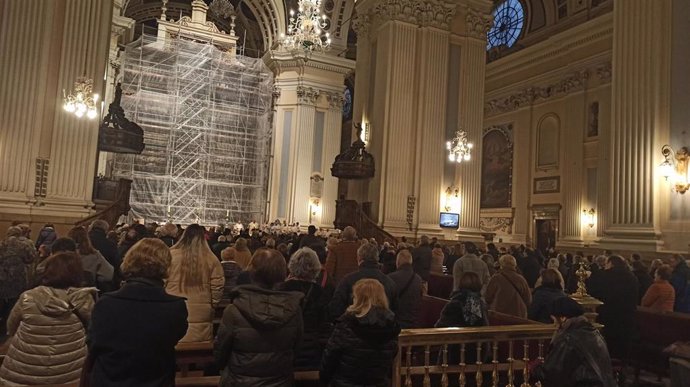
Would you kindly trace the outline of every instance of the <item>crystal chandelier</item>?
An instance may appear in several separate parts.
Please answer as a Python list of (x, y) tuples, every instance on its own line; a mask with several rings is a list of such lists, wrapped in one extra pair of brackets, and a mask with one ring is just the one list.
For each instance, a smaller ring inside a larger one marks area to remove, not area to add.
[(68, 112), (74, 114), (76, 117), (81, 118), (85, 115), (90, 119), (95, 119), (98, 114), (97, 108), (98, 94), (92, 94), (93, 80), (85, 77), (79, 77), (74, 84), (74, 92), (67, 95), (63, 89), (64, 100), (63, 109)]
[(451, 141), (447, 141), (446, 146), (449, 153), (449, 161), (454, 162), (460, 163), (463, 161), (469, 161), (471, 157), (470, 153), (473, 147), (473, 144), (468, 142), (467, 134), (464, 130), (456, 131), (455, 136)]
[(331, 41), (328, 32), (323, 33), (327, 27), (327, 18), (325, 14), (320, 15), (320, 12), (322, 0), (298, 0), (298, 12), (290, 11), (290, 17), (287, 32), (287, 34), (281, 34), (281, 45), (286, 48), (292, 50), (297, 50), (302, 49), (306, 52), (321, 51), (325, 51), (329, 49)]

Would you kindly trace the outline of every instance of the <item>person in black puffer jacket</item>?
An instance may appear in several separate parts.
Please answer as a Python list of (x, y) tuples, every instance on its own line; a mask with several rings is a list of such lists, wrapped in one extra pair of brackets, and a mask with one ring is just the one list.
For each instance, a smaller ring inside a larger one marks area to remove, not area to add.
[(535, 367), (530, 376), (530, 383), (541, 382), (543, 387), (613, 387), (617, 386), (612, 370), (610, 357), (604, 339), (598, 331), (587, 319), (584, 315), (584, 309), (575, 301), (568, 297), (561, 297), (553, 302), (550, 308), (558, 329), (551, 342), (549, 351), (543, 363)]
[(214, 344), (214, 355), (216, 362), (222, 369), (220, 387), (292, 387), (294, 354), (300, 341), (303, 328), (303, 322), (300, 304), (303, 295), (298, 292), (287, 292), (271, 290), (279, 283), (285, 280), (287, 270), (285, 260), (277, 250), (262, 249), (255, 253), (249, 268), (252, 284), (237, 286), (232, 293), (232, 304), (225, 309)]
[(339, 319), (325, 349), (320, 370), (320, 380), (323, 386), (340, 387), (389, 387), (392, 363), (397, 351), (397, 337), (400, 332), (400, 326), (396, 323), (394, 314), (388, 308), (388, 302), (382, 284), (374, 279), (361, 279), (353, 286), (353, 303)]
[(304, 326), (304, 331), (301, 342), (295, 355), (294, 367), (296, 371), (318, 370), (320, 364), (323, 348), (330, 334), (329, 325), (326, 321), (327, 306), (329, 301), (328, 295), (315, 280), (316, 276), (320, 273), (321, 266), (317, 253), (309, 247), (303, 247), (296, 251), (292, 256), (288, 264), (289, 274), (288, 280), (280, 286), (280, 290), (301, 292), (304, 296), (301, 303)]

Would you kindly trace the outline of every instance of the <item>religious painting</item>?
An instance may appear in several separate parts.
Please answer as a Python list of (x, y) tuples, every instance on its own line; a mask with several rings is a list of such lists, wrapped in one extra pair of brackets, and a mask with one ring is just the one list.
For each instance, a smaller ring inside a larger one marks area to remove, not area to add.
[(538, 126), (537, 151), (537, 169), (542, 170), (553, 169), (557, 169), (559, 164), (559, 143), (560, 121), (557, 115), (550, 113), (541, 119)]
[(559, 175), (554, 177), (550, 177), (538, 178), (534, 179), (533, 193), (536, 194), (557, 193), (560, 192), (560, 179)]
[(481, 208), (507, 208), (511, 207), (512, 188), (512, 171), (513, 155), (512, 132), (512, 123), (507, 125), (493, 126), (485, 130), (482, 143), (482, 162), (481, 169), (482, 173), (481, 202)]

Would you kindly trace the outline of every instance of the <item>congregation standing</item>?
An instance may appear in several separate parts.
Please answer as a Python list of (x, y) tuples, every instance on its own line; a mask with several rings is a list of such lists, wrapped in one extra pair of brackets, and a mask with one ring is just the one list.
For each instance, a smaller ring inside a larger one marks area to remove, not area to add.
[[(682, 256), (676, 255), (666, 262), (654, 262), (648, 270), (637, 253), (630, 260), (611, 254), (594, 257), (536, 251), (522, 245), (501, 250), (489, 243), (484, 251), (471, 241), (444, 247), (436, 238), (420, 237), (418, 245), (362, 239), (351, 226), (334, 235), (324, 235), (311, 225), (304, 234), (221, 227), (209, 230), (199, 225), (123, 225), (111, 231), (108, 223), (97, 219), (88, 228), (77, 226), (60, 238), (52, 224), (43, 226), (35, 243), (30, 238), (30, 227), (20, 224), (10, 227), (0, 245), (0, 288), (2, 333), (12, 336), (6, 357), (0, 368), (0, 383), (37, 385), (69, 383), (86, 376), (93, 386), (172, 386), (175, 378), (175, 347), (178, 343), (213, 341), (213, 354), (224, 386), (292, 386), (294, 370), (319, 370), (322, 385), (341, 386), (388, 386), (400, 330), (419, 327), (421, 306), (434, 276), (452, 276), (453, 290), (434, 327), (478, 327), (490, 325), (490, 313), (500, 313), (543, 323), (555, 323), (558, 329), (545, 362), (531, 375), (544, 383), (568, 376), (553, 358), (558, 354), (564, 359), (583, 348), (572, 348), (572, 338), (579, 340), (599, 363), (626, 356), (633, 333), (633, 314), (638, 305), (661, 311), (690, 313), (690, 269)], [(601, 335), (584, 316), (584, 311), (568, 295), (577, 289), (576, 271), (584, 264), (591, 273), (586, 281), (591, 294), (605, 302), (599, 311), (599, 321), (605, 326)], [(597, 367), (587, 360), (578, 366), (578, 375), (591, 375)], [(226, 304), (216, 332), (213, 323), (215, 309)], [(150, 321), (167, 321), (163, 326), (152, 325)], [(602, 371), (607, 385), (610, 368)]]

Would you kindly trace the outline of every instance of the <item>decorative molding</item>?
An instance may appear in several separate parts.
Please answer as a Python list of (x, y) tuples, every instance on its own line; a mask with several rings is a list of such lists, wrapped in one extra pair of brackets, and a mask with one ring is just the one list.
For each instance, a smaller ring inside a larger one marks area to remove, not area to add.
[(330, 109), (336, 111), (341, 111), (343, 110), (344, 98), (342, 93), (330, 92), (325, 92), (326, 97), (328, 101)]
[(610, 83), (612, 80), (612, 65), (611, 61), (601, 65), (596, 68), (596, 73), (598, 78), (601, 83)]
[(357, 35), (358, 39), (364, 38), (368, 38), (370, 33), (371, 27), (371, 17), (367, 14), (362, 15), (358, 15), (352, 20), (351, 25), (353, 29)]
[(411, 195), (407, 197), (407, 204), (406, 221), (410, 230), (412, 230), (413, 223), (414, 219), (414, 215), (416, 203), (416, 197), (412, 195)]
[(541, 86), (535, 86), (526, 88), (509, 95), (503, 97), (491, 99), (485, 103), (485, 114), (489, 116), (499, 114), (510, 112), (530, 105), (566, 95), (585, 89), (592, 69), (584, 69), (573, 73), (570, 73), (560, 80)]
[(310, 104), (314, 105), (318, 99), (319, 95), (320, 95), (320, 91), (311, 87), (297, 86), (296, 92), (298, 99), (300, 103)]
[(501, 132), (505, 136), (508, 141), (510, 147), (512, 148), (513, 144), (513, 123), (507, 123), (509, 124), (494, 125), (483, 128), (482, 139), (489, 131), (497, 130)]
[(466, 32), (468, 36), (477, 39), (486, 40), (486, 36), (493, 25), (493, 16), (490, 14), (486, 14), (475, 9), (468, 7), (466, 9)]
[(481, 217), (480, 220), (480, 227), (481, 231), (486, 232), (498, 232), (506, 234), (512, 234), (513, 218), (497, 217)]
[(449, 30), (457, 10), (457, 6), (454, 2), (447, 0), (387, 0), (380, 1), (370, 9), (368, 13), (361, 14), (358, 19), (362, 18), (355, 27), (357, 32), (362, 31), (362, 33), (371, 32), (371, 26), (375, 23), (379, 24), (383, 21), (400, 21), (423, 27), (432, 27), (445, 30)]

